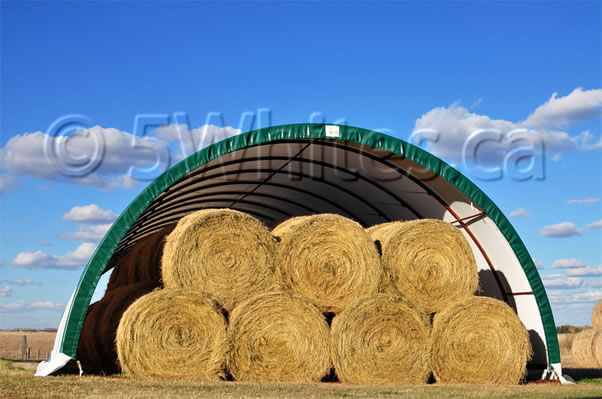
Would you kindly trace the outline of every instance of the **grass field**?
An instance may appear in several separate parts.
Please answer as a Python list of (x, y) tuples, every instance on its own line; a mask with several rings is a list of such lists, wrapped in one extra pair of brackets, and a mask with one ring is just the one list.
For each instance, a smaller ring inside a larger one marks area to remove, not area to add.
[[(0, 331), (0, 359), (7, 359), (18, 360), (22, 359), (21, 345), (23, 336), (27, 336), (27, 344), (30, 348), (31, 360), (41, 360), (45, 359), (46, 352), (50, 353), (52, 349), (56, 333), (54, 332), (46, 332), (38, 331), (34, 332), (26, 331), (22, 332), (18, 331)], [(37, 357), (38, 349), (40, 353), (40, 358)]]
[(123, 377), (65, 376), (40, 378), (32, 376), (34, 371), (13, 367), (13, 362), (2, 360), (0, 366), (0, 398), (99, 398), (110, 397), (145, 398), (189, 398), (193, 397), (212, 398), (383, 398), (575, 398), (602, 398), (602, 379), (581, 380), (577, 385), (568, 386), (553, 383), (512, 386), (470, 385), (433, 385), (413, 387), (386, 385), (374, 386), (355, 386), (339, 384), (266, 384), (223, 382), (204, 383), (195, 381), (178, 380), (174, 381), (154, 380), (135, 380)]

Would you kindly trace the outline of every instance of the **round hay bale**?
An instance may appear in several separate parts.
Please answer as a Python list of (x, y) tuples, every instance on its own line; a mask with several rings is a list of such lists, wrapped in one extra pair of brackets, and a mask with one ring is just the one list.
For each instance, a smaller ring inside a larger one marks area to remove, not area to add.
[(283, 227), (277, 226), (273, 234), (280, 237), (279, 256), (279, 268), (284, 286), (293, 293), (301, 295), (307, 298), (324, 312), (340, 312), (359, 297), (376, 293), (380, 286), (383, 276), (378, 251), (370, 237), (358, 223), (344, 217), (333, 214), (322, 214), (296, 218)]
[(592, 314), (592, 324), (593, 328), (600, 329), (602, 329), (602, 299), (600, 299), (596, 304), (593, 309)]
[(305, 220), (311, 217), (311, 215), (306, 215), (304, 216), (300, 216), (292, 217), (280, 223), (272, 230), (272, 234), (276, 237), (280, 238), (284, 235), (288, 233), (297, 225), (301, 223)]
[(206, 380), (216, 380), (224, 376), (224, 369), (227, 346), (226, 320), (218, 304), (207, 296), (188, 289), (175, 288), (154, 291), (140, 298), (125, 311), (117, 328), (116, 344), (119, 361), (122, 368), (127, 374), (137, 377), (176, 378), (196, 378)]
[(378, 294), (359, 299), (334, 318), (332, 326), (332, 357), (335, 371), (341, 382), (359, 384), (380, 384), (384, 383), (407, 384), (423, 384), (427, 382), (431, 371), (429, 354), (430, 350), (430, 336), (431, 328), (429, 315), (413, 307), (400, 297), (389, 294)]
[(579, 368), (595, 368), (602, 367), (602, 329), (587, 329), (575, 334), (572, 345), (571, 351), (574, 363)]
[(122, 315), (129, 306), (140, 297), (152, 291), (157, 286), (154, 282), (149, 281), (140, 283), (122, 286), (106, 292), (103, 298), (89, 306), (82, 328), (75, 358), (80, 361), (83, 371), (88, 374), (100, 374), (111, 375), (119, 372), (115, 344), (116, 331)]
[(176, 224), (174, 223), (156, 232), (142, 238), (135, 243), (118, 261), (111, 274), (107, 287), (107, 291), (126, 285), (147, 281), (152, 281), (156, 282), (156, 286), (161, 286), (161, 259), (166, 236), (174, 229)]
[[(374, 225), (366, 229), (366, 231), (374, 242), (379, 252), (379, 255), (382, 257), (383, 242), (387, 239), (393, 235), (391, 233), (403, 223), (402, 221), (393, 221), (395, 222), (390, 222)], [(383, 282), (385, 286), (389, 284), (388, 280)]]
[(389, 233), (382, 243), (382, 264), (386, 278), (390, 283), (389, 288), (430, 313), (437, 312), (449, 304), (472, 296), (478, 287), (479, 278), (475, 258), (468, 243), (459, 229), (443, 221), (431, 219), (423, 219), (404, 222), (377, 231), (373, 234)]
[(592, 350), (594, 357), (597, 362), (597, 366), (598, 368), (602, 368), (602, 329), (596, 329), (597, 332), (594, 338), (592, 338)]
[(179, 221), (175, 229), (167, 237), (162, 260), (162, 276), (165, 288), (180, 287), (192, 289), (207, 293), (216, 298), (225, 309), (230, 310), (238, 303), (256, 294), (279, 288), (279, 281), (275, 269), (277, 243), (266, 226), (253, 217), (242, 212), (226, 209), (206, 209), (186, 216)]
[(235, 380), (242, 381), (318, 382), (331, 370), (329, 328), (322, 313), (305, 298), (284, 293), (273, 292), (259, 295), (239, 305), (230, 315), (228, 368)]
[(561, 352), (570, 353), (571, 349), (572, 342), (575, 334), (573, 333), (564, 333), (562, 334), (557, 334), (559, 348)]
[(384, 241), (390, 237), (392, 231), (403, 225), (403, 221), (395, 221), (374, 225), (367, 229), (366, 230), (370, 235), (374, 241), (380, 241), (382, 246)]
[(433, 372), (437, 382), (448, 383), (516, 384), (520, 382), (525, 375), (526, 365), (532, 354), (528, 332), (512, 309), (505, 303), (489, 297), (472, 297), (449, 306), (435, 315), (433, 322), (431, 358)]

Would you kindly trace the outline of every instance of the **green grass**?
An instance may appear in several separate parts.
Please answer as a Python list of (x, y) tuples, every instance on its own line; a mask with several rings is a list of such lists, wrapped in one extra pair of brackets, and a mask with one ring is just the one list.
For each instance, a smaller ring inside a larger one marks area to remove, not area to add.
[(106, 397), (129, 398), (213, 398), (217, 399), (230, 398), (382, 398), (391, 396), (409, 398), (573, 398), (588, 398), (600, 397), (602, 379), (581, 380), (579, 384), (571, 386), (556, 384), (531, 384), (516, 386), (473, 385), (442, 385), (408, 386), (383, 385), (371, 386), (358, 386), (334, 383), (310, 384), (298, 384), (214, 382), (210, 383), (190, 380), (158, 380), (150, 379), (138, 380), (119, 375), (106, 377), (86, 376), (34, 377), (32, 371), (12, 367), (12, 362), (0, 361), (0, 398), (102, 398)]

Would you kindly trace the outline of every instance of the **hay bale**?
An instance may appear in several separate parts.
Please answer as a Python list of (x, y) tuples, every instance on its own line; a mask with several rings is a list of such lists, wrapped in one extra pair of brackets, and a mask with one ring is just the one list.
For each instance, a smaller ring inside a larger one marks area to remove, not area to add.
[(282, 237), (282, 236), (291, 232), (293, 228), (311, 217), (311, 215), (306, 215), (304, 216), (298, 216), (289, 218), (280, 223), (272, 230), (272, 234), (277, 237)]
[(416, 305), (430, 313), (439, 311), (450, 303), (470, 297), (477, 290), (479, 278), (475, 258), (468, 243), (459, 229), (443, 221), (431, 219), (423, 219), (404, 222), (373, 232), (373, 238), (382, 233), (388, 233), (388, 237), (382, 239), (382, 264), (386, 278), (390, 283), (388, 290), (401, 295)]
[(371, 227), (366, 229), (366, 230), (373, 240), (381, 242), (381, 246), (384, 241), (391, 237), (391, 233), (403, 225), (403, 221), (395, 221), (391, 222), (383, 223), (371, 226)]
[(230, 315), (228, 368), (235, 380), (244, 381), (319, 382), (330, 370), (330, 350), (329, 327), (322, 313), (305, 298), (284, 293), (273, 292), (259, 295), (239, 305)]
[(174, 223), (164, 228), (137, 241), (117, 263), (112, 272), (107, 287), (107, 291), (126, 285), (147, 281), (153, 281), (157, 287), (161, 285), (161, 259), (166, 236), (174, 229), (176, 224)]
[(188, 289), (174, 288), (154, 291), (140, 298), (129, 307), (123, 315), (117, 329), (116, 344), (119, 361), (123, 370), (128, 374), (135, 377), (178, 378), (194, 378), (206, 380), (216, 380), (224, 376), (224, 370), (226, 351), (226, 320), (218, 304), (207, 296)]
[(558, 342), (560, 351), (563, 352), (570, 353), (571, 349), (572, 342), (575, 334), (573, 333), (565, 333), (561, 334), (557, 334)]
[(115, 344), (116, 331), (122, 315), (130, 305), (140, 297), (152, 291), (157, 286), (153, 281), (118, 287), (106, 293), (102, 299), (89, 306), (82, 328), (75, 358), (80, 361), (83, 371), (88, 374), (102, 374), (111, 375), (119, 372)]
[(602, 329), (602, 299), (600, 299), (596, 304), (593, 309), (592, 314), (592, 324), (593, 328), (600, 329)]
[(472, 297), (450, 305), (435, 315), (433, 322), (431, 358), (434, 376), (438, 382), (447, 383), (518, 384), (525, 375), (526, 365), (532, 354), (528, 332), (512, 309), (505, 303), (489, 297)]
[(344, 217), (333, 214), (320, 214), (295, 219), (275, 228), (273, 234), (280, 238), (279, 255), (279, 268), (284, 286), (293, 293), (301, 295), (307, 298), (325, 312), (340, 312), (357, 298), (377, 293), (382, 279), (382, 269), (377, 249), (370, 237), (358, 223)]
[(558, 341), (561, 358), (563, 367), (570, 367), (573, 365), (573, 361), (571, 351), (571, 347), (573, 339), (575, 334), (571, 333), (564, 333), (562, 334), (557, 334)]
[(597, 368), (602, 368), (602, 329), (596, 329), (597, 332), (592, 340), (592, 350), (594, 357), (597, 362)]
[(241, 212), (227, 209), (206, 209), (186, 216), (179, 221), (176, 228), (167, 237), (162, 260), (162, 276), (165, 287), (183, 287), (205, 292), (215, 297), (222, 306), (228, 310), (233, 309), (236, 304), (256, 294), (279, 288), (279, 281), (275, 269), (277, 243), (267, 228), (258, 220), (251, 216)]
[(574, 363), (579, 368), (595, 368), (602, 367), (602, 329), (587, 329), (575, 334), (572, 345), (571, 351)]
[(335, 371), (340, 380), (345, 383), (366, 384), (392, 383), (399, 384), (425, 384), (430, 376), (430, 336), (431, 328), (429, 315), (413, 307), (400, 297), (389, 294), (378, 294), (359, 299), (334, 318), (332, 326), (332, 357)]

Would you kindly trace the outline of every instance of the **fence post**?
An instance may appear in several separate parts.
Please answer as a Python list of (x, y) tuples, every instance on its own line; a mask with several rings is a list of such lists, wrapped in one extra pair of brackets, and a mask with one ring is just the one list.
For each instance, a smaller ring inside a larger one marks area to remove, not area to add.
[(40, 360), (40, 349), (37, 349), (37, 353), (36, 360)]
[(23, 334), (22, 339), (21, 351), (22, 353), (22, 360), (26, 360), (27, 358), (27, 336)]
[(27, 349), (27, 359), (25, 360), (31, 360), (31, 349), (29, 346)]

